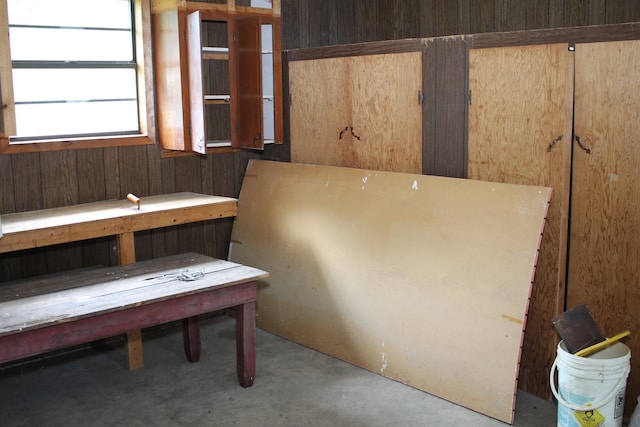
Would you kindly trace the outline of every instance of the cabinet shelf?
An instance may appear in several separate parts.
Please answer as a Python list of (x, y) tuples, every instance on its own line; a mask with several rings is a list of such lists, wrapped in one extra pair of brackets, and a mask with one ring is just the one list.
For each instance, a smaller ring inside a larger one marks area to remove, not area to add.
[(230, 103), (231, 99), (230, 95), (205, 95), (204, 98), (205, 104), (216, 105), (225, 105)]
[(202, 58), (205, 60), (229, 60), (229, 49), (224, 47), (202, 47)]

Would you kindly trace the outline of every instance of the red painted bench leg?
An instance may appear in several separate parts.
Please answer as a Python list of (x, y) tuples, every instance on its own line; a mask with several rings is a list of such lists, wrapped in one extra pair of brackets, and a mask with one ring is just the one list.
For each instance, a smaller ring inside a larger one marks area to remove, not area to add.
[(252, 386), (255, 377), (256, 365), (255, 334), (255, 325), (256, 301), (235, 307), (236, 315), (236, 334), (237, 368), (237, 374), (240, 385), (245, 388)]
[(197, 316), (196, 316), (183, 319), (183, 340), (185, 353), (188, 361), (194, 363), (200, 360), (201, 349), (200, 338), (199, 321)]

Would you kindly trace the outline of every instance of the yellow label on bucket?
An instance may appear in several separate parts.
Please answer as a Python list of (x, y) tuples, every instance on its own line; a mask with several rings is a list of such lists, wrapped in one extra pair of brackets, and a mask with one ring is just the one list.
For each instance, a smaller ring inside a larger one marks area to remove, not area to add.
[(588, 411), (574, 411), (574, 416), (580, 425), (584, 427), (599, 427), (605, 422), (605, 417), (597, 410), (590, 410)]

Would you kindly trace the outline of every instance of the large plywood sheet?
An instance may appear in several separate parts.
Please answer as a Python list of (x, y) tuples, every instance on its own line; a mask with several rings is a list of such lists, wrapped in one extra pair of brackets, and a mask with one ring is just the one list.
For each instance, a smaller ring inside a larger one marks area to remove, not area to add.
[(307, 346), (501, 420), (512, 422), (520, 348), (540, 239), (551, 190), (546, 188), (409, 174), (290, 163), (250, 161), (239, 200), (239, 209), (232, 235), (230, 259), (269, 271), (271, 276), (259, 286), (258, 326)]

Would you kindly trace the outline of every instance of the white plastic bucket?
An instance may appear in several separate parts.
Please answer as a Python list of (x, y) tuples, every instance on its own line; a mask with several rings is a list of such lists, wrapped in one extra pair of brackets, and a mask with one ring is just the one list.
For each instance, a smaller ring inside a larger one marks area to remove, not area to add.
[[(564, 344), (561, 340), (558, 345), (556, 358), (550, 372), (550, 381), (551, 389), (558, 402), (557, 427), (621, 427), (622, 423), (627, 379), (630, 372), (630, 351), (627, 346), (619, 342), (587, 357), (579, 357), (568, 352)], [(558, 387), (555, 386), (555, 372), (557, 368), (558, 374)]]

